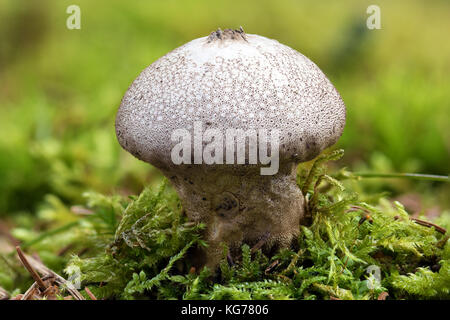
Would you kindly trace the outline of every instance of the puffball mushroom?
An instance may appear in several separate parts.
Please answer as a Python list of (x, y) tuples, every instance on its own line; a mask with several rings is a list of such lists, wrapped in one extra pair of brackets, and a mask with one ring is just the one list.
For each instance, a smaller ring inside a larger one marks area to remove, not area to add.
[[(296, 183), (296, 168), (299, 163), (313, 159), (324, 149), (336, 143), (345, 126), (346, 108), (338, 92), (317, 65), (300, 53), (274, 40), (257, 35), (246, 34), (241, 30), (218, 30), (205, 37), (196, 39), (168, 53), (146, 68), (131, 85), (122, 100), (116, 119), (116, 135), (121, 146), (136, 157), (159, 168), (176, 189), (189, 220), (206, 224), (203, 237), (210, 245), (197, 254), (198, 263), (214, 268), (223, 256), (223, 244), (227, 245), (232, 257), (237, 256), (243, 243), (250, 245), (261, 244), (264, 252), (290, 246), (299, 234), (299, 226), (304, 215), (304, 197)], [(244, 148), (249, 151), (244, 163), (238, 160), (238, 139), (226, 140), (229, 128), (240, 130)], [(257, 151), (261, 158), (263, 148), (267, 151), (274, 174), (263, 172), (270, 164), (251, 161), (250, 153)], [(249, 137), (256, 132), (258, 140), (266, 133), (279, 140), (279, 145), (260, 143)], [(181, 131), (190, 134), (182, 143), (182, 135), (173, 136)], [(180, 151), (180, 144), (185, 147)]]

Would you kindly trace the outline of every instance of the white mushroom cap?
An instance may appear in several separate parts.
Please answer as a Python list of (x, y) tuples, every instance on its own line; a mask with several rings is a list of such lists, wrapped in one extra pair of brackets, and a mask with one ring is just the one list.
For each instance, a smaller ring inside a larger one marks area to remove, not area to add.
[(242, 30), (230, 30), (212, 32), (210, 36), (196, 39), (176, 49), (162, 57), (145, 69), (131, 85), (123, 98), (116, 120), (116, 133), (121, 146), (140, 159), (162, 168), (170, 162), (170, 151), (176, 143), (171, 141), (172, 130), (184, 128), (192, 131), (193, 121), (200, 121), (214, 128), (225, 130), (229, 128), (280, 130), (280, 161), (302, 162), (312, 159), (324, 149), (336, 143), (344, 128), (346, 115), (345, 106), (338, 92), (317, 65), (300, 53), (274, 40), (251, 34), (244, 34)]

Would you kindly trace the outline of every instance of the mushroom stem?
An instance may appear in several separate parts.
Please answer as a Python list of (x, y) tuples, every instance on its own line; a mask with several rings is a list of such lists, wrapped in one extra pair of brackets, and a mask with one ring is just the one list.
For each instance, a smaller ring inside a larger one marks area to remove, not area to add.
[(299, 233), (299, 226), (304, 214), (304, 198), (296, 183), (296, 165), (291, 163), (281, 166), (278, 174), (271, 176), (259, 175), (259, 169), (244, 171), (231, 166), (229, 172), (225, 173), (205, 166), (189, 166), (177, 168), (175, 174), (173, 166), (169, 172), (164, 172), (171, 180), (180, 197), (183, 206), (190, 221), (201, 222), (207, 225), (203, 235), (208, 244), (208, 249), (196, 253), (196, 264), (215, 268), (223, 257), (223, 244), (227, 245), (233, 259), (240, 254), (240, 248), (242, 244), (254, 245), (263, 238), (267, 238), (261, 248), (266, 253), (275, 249), (289, 247)]

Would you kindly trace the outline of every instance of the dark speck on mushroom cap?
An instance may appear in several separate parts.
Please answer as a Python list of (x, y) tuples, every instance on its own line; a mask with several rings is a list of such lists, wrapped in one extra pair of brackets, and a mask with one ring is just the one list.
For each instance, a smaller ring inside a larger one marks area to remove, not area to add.
[(171, 141), (172, 130), (185, 128), (192, 132), (194, 121), (202, 121), (205, 130), (207, 122), (209, 128), (226, 129), (280, 129), (280, 159), (290, 159), (300, 162), (312, 159), (324, 149), (334, 144), (342, 133), (345, 123), (346, 112), (344, 104), (338, 92), (319, 68), (302, 54), (276, 41), (257, 35), (248, 34), (240, 37), (205, 37), (194, 40), (176, 49), (162, 57), (145, 69), (131, 85), (122, 100), (116, 119), (116, 131), (120, 145), (138, 158), (151, 163), (170, 161), (170, 151), (176, 143)]

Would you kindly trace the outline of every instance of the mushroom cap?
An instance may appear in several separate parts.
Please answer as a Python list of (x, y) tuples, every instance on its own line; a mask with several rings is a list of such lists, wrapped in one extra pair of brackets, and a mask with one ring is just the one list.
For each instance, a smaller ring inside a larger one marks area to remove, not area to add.
[(202, 121), (203, 129), (212, 128), (224, 131), (229, 128), (246, 130), (253, 129), (280, 130), (280, 161), (304, 162), (314, 158), (324, 149), (336, 143), (344, 128), (346, 115), (345, 105), (338, 92), (317, 65), (299, 52), (274, 40), (236, 30), (212, 32), (209, 37), (198, 38), (168, 53), (143, 70), (125, 93), (116, 117), (116, 133), (121, 146), (138, 158), (158, 166), (166, 166), (170, 159), (171, 150), (177, 142), (171, 140), (171, 134), (176, 129), (186, 129), (193, 133), (194, 121)]

